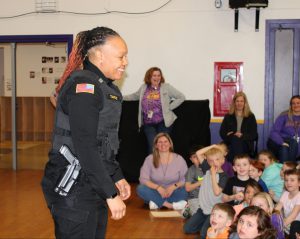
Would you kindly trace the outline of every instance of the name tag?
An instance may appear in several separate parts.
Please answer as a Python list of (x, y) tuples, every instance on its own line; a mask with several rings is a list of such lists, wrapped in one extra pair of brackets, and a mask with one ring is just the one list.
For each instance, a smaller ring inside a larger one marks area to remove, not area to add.
[(119, 100), (119, 97), (115, 95), (109, 94), (108, 97), (109, 99), (117, 101)]

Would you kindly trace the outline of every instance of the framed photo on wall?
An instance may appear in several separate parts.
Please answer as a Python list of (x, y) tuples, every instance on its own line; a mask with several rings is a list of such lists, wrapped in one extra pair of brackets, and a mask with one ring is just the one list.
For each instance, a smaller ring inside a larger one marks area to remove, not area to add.
[(235, 93), (242, 90), (243, 70), (243, 62), (215, 62), (214, 65), (214, 116), (224, 116), (229, 110), (230, 104)]

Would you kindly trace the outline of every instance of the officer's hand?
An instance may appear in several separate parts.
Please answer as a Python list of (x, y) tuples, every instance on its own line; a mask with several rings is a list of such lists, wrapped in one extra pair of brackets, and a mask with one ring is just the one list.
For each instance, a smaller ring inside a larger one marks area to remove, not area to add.
[(126, 210), (126, 206), (125, 204), (120, 197), (121, 196), (116, 196), (115, 198), (111, 199), (106, 199), (107, 203), (112, 215), (111, 218), (115, 220), (118, 220), (125, 216)]
[(122, 179), (115, 183), (115, 184), (119, 191), (121, 199), (124, 200), (128, 199), (129, 198), (131, 194), (131, 190), (130, 186), (126, 180), (124, 179)]

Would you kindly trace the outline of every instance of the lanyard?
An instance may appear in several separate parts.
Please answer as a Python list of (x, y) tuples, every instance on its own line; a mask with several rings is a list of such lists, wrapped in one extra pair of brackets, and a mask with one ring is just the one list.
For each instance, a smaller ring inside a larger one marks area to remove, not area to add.
[(295, 133), (294, 137), (293, 137), (297, 142), (298, 144), (300, 140), (300, 138), (298, 132), (300, 124), (300, 121), (293, 121), (293, 125)]

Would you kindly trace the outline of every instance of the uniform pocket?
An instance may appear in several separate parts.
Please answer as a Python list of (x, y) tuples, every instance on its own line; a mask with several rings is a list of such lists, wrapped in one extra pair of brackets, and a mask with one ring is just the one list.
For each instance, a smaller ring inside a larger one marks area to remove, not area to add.
[(53, 216), (55, 223), (56, 229), (56, 233), (66, 236), (71, 236), (75, 238), (80, 237), (80, 233), (85, 230), (82, 229), (86, 226), (86, 224), (88, 219), (89, 213), (90, 212), (82, 210), (71, 208), (69, 208), (53, 205), (51, 209), (51, 212)]

